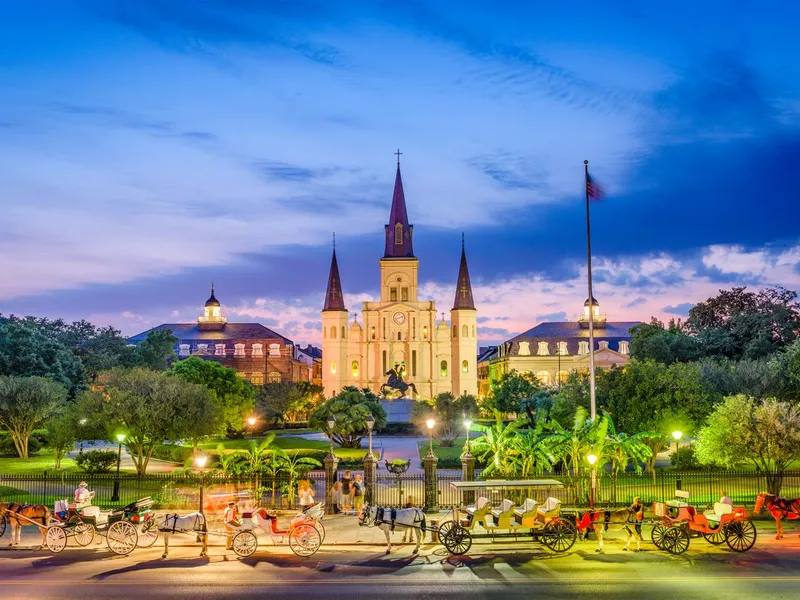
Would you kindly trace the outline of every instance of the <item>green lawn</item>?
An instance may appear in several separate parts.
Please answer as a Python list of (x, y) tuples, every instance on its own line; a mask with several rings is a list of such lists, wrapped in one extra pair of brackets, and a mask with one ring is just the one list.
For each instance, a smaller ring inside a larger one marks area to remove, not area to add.
[[(466, 441), (466, 438), (458, 438), (453, 443), (453, 447), (441, 447), (438, 441), (434, 440), (433, 443), (433, 451), (436, 456), (441, 459), (449, 458), (456, 459), (460, 457), (464, 450), (464, 445)], [(428, 453), (429, 447), (429, 441), (422, 441), (418, 443), (419, 458), (423, 458)]]
[[(276, 437), (274, 444), (278, 447), (285, 450), (296, 450), (327, 451), (329, 448), (329, 442), (321, 440), (310, 440), (300, 437), (287, 435), (285, 436)], [(201, 444), (200, 447), (205, 450), (215, 450), (218, 444), (222, 443), (227, 450), (240, 450), (248, 448), (253, 438), (231, 440), (225, 439), (212, 440)], [(339, 458), (345, 458), (350, 459), (363, 457), (366, 453), (366, 449), (349, 449), (334, 447), (334, 454)], [(254, 438), (257, 442), (264, 438)]]
[[(49, 472), (55, 471), (52, 453), (49, 449), (41, 449), (38, 454), (27, 459), (15, 458), (0, 458), (0, 474), (23, 474), (40, 473), (46, 470)], [(74, 460), (70, 458), (63, 458), (61, 465), (62, 468), (57, 472), (76, 473), (83, 473), (76, 465)], [(135, 472), (135, 469), (128, 469), (122, 468), (121, 472)]]

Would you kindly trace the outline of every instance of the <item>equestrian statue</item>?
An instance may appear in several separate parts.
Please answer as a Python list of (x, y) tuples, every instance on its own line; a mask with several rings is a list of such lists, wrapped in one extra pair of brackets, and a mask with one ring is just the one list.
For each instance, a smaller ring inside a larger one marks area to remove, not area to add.
[(393, 368), (384, 374), (388, 377), (386, 383), (381, 386), (380, 391), (384, 398), (392, 398), (392, 399), (409, 397), (406, 392), (410, 388), (416, 396), (418, 393), (414, 383), (404, 381), (405, 369), (405, 361), (394, 364)]

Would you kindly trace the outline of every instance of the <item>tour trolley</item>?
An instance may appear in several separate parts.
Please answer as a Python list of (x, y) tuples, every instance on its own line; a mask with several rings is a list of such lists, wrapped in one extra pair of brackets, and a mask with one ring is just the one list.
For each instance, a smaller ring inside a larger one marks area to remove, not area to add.
[[(452, 509), (451, 518), (436, 528), (439, 540), (451, 554), (462, 555), (468, 552), (474, 539), (501, 539), (505, 538), (526, 539), (541, 543), (553, 552), (560, 553), (570, 550), (578, 537), (575, 523), (561, 516), (561, 502), (551, 495), (553, 491), (563, 489), (563, 484), (555, 480), (541, 479), (537, 480), (494, 480), (463, 482), (451, 482), (450, 486), (458, 491), (460, 496), (460, 506)], [(479, 492), (487, 494), (478, 496), (473, 505), (465, 505), (465, 498), (474, 499)], [(529, 496), (536, 496), (544, 499), (541, 503)]]
[(73, 538), (80, 547), (86, 547), (94, 541), (96, 534), (106, 538), (107, 547), (115, 554), (126, 555), (133, 551), (137, 546), (151, 546), (156, 540), (158, 531), (157, 527), (151, 527), (152, 513), (152, 499), (143, 498), (122, 508), (104, 512), (94, 505), (89, 505), (80, 507), (63, 500), (55, 501), (54, 520), (47, 528), (45, 534), (45, 544), (52, 553), (60, 553), (65, 549), (69, 538)]
[(702, 537), (708, 542), (715, 545), (726, 543), (732, 551), (743, 552), (750, 550), (756, 542), (757, 532), (755, 525), (747, 516), (744, 508), (718, 502), (714, 504), (714, 509), (699, 514), (687, 501), (690, 496), (689, 491), (675, 490), (676, 500), (654, 503), (654, 514), (659, 521), (653, 527), (651, 538), (656, 547), (674, 554), (680, 554), (686, 551), (689, 547), (691, 537)]

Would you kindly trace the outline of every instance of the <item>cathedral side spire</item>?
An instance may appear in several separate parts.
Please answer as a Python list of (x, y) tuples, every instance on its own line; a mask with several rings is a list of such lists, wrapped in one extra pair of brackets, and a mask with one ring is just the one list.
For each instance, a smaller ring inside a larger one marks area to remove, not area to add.
[(346, 311), (344, 303), (335, 247), (334, 246), (332, 257), (326, 294), (323, 311)]
[(398, 161), (389, 224), (385, 226), (386, 241), (384, 258), (414, 258), (412, 239), (413, 226), (409, 224), (400, 169), (399, 157), (400, 153), (398, 149)]
[(455, 296), (453, 310), (466, 309), (475, 310), (474, 301), (466, 258), (463, 232), (462, 234), (462, 248), (460, 265)]

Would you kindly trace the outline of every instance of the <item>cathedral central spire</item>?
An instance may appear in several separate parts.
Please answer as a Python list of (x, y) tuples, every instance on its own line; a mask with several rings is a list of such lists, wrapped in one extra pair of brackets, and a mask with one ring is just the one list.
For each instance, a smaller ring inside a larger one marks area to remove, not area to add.
[(398, 149), (398, 161), (389, 224), (385, 226), (386, 241), (384, 258), (414, 258), (412, 238), (413, 226), (409, 224), (400, 169)]
[(464, 240), (464, 236), (462, 232), (462, 247), (461, 258), (456, 291), (453, 308), (454, 310), (465, 309), (475, 310), (474, 302), (465, 251)]

